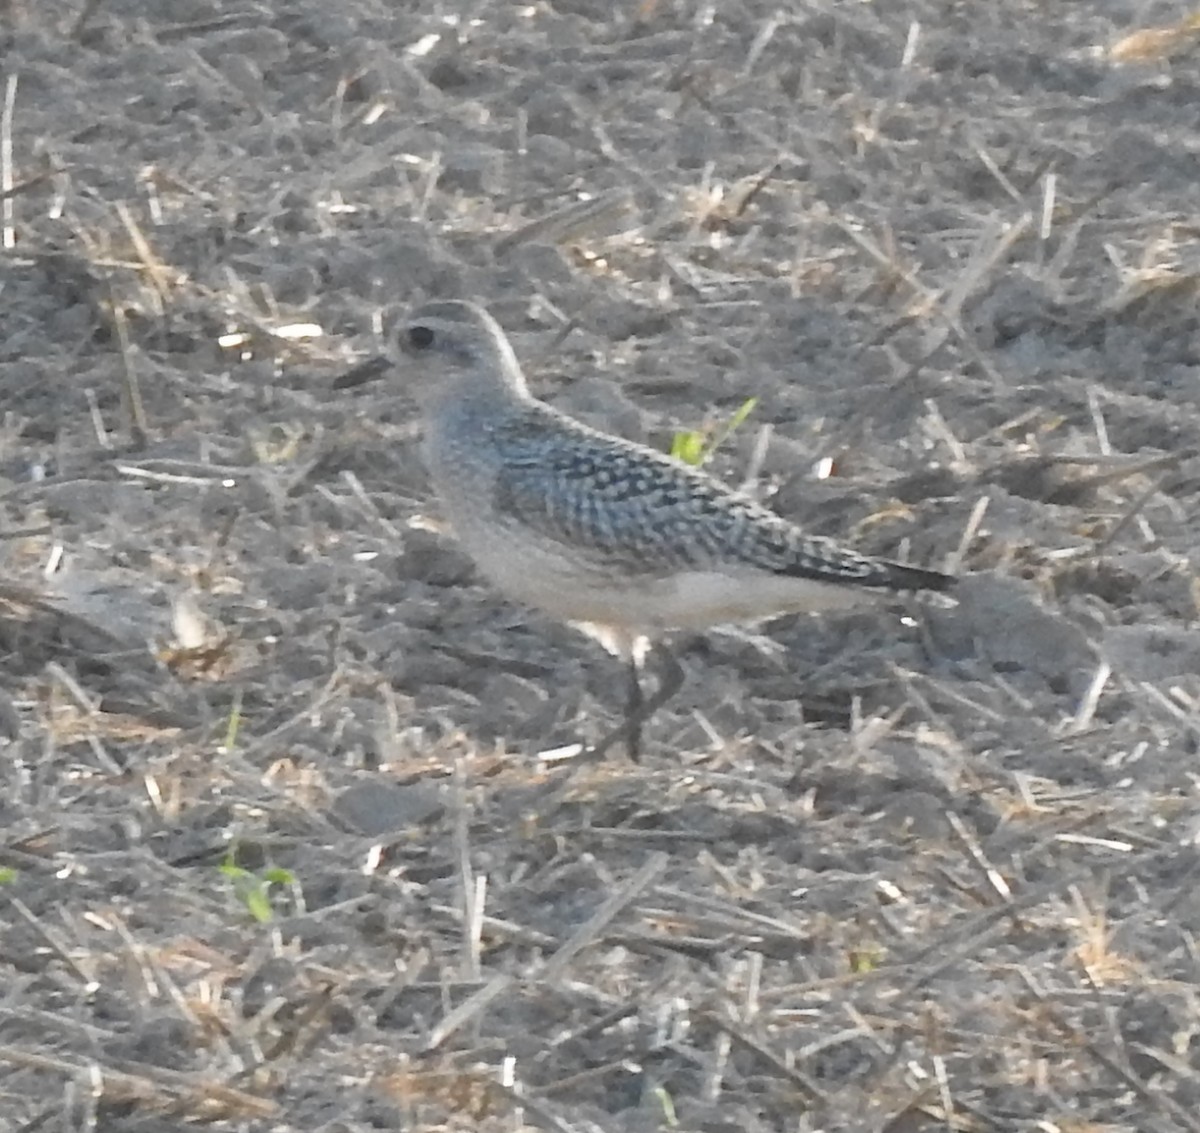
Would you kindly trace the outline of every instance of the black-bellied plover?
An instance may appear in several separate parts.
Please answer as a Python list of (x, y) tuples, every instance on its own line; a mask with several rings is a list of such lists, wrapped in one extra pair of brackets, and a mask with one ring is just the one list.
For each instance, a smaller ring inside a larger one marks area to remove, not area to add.
[[(399, 329), (399, 348), (408, 360), (403, 372), (423, 412), (425, 460), (447, 521), (482, 573), (506, 596), (551, 614), (589, 633), (628, 664), (628, 700), (625, 721), (590, 750), (597, 756), (623, 737), (632, 758), (639, 755), (642, 725), (683, 683), (683, 670), (661, 639), (672, 631), (698, 631), (720, 624), (761, 621), (781, 614), (847, 607), (873, 591), (946, 590), (955, 578), (940, 572), (866, 556), (802, 530), (706, 473), (645, 446), (590, 428), (532, 397), (513, 349), (499, 324), (480, 306), (463, 301), (436, 301), (414, 310)], [(659, 683), (652, 697), (644, 697), (639, 672), (652, 642)], [(366, 379), (349, 374), (336, 384), (340, 389)]]

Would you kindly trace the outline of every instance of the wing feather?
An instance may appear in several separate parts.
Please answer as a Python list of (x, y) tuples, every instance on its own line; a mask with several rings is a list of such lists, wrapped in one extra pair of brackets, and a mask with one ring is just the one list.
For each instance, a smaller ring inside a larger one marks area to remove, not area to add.
[(850, 585), (894, 588), (937, 587), (947, 576), (861, 555), (823, 538), (809, 536), (768, 509), (741, 496), (707, 474), (646, 447), (600, 433), (550, 410), (549, 422), (538, 412), (497, 429), (495, 437), (503, 456), (495, 484), (494, 507), (541, 538), (562, 546), (565, 554), (584, 556), (595, 569), (611, 569), (636, 576), (659, 577), (681, 570), (708, 570), (738, 567)]

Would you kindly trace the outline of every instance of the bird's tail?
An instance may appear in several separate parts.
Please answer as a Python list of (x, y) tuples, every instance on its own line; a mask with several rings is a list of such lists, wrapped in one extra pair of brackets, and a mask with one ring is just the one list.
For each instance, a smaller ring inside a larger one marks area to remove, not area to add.
[(952, 588), (958, 580), (956, 576), (929, 569), (881, 559), (878, 563), (879, 570), (871, 577), (863, 580), (866, 585), (896, 590), (928, 590), (941, 592)]

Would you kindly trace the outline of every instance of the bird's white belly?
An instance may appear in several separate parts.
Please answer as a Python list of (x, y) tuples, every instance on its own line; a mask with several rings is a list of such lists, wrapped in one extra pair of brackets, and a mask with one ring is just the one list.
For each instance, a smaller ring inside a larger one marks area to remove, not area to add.
[(784, 614), (845, 608), (872, 599), (872, 592), (850, 586), (775, 575), (746, 569), (682, 571), (666, 576), (625, 576), (594, 570), (577, 561), (569, 562), (531, 542), (508, 548), (502, 539), (470, 550), (488, 580), (511, 599), (538, 608), (564, 621), (616, 627), (651, 638), (673, 630), (700, 631), (720, 624), (761, 621)]

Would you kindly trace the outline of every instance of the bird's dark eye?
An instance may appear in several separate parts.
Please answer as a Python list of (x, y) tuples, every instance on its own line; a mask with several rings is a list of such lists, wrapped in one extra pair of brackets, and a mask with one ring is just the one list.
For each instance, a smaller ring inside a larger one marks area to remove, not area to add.
[(407, 334), (409, 344), (415, 349), (422, 350), (429, 348), (433, 344), (435, 336), (433, 331), (429, 326), (418, 325), (409, 328)]

